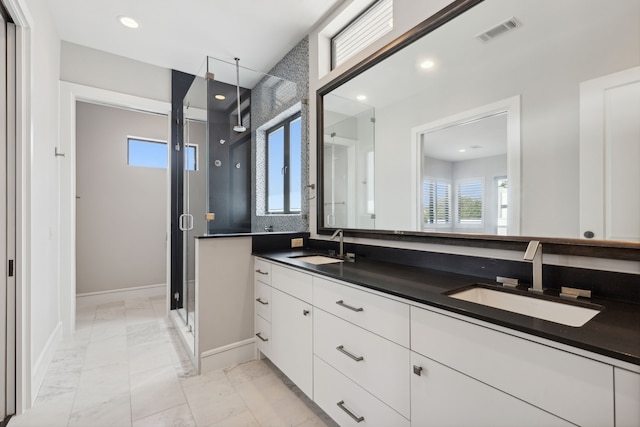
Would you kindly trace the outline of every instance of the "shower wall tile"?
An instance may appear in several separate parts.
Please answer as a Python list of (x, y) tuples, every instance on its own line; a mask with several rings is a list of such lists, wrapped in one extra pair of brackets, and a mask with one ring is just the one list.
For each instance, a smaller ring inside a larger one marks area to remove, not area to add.
[[(267, 90), (268, 86), (274, 82), (265, 79), (253, 88), (251, 101), (252, 109), (252, 127), (257, 130), (252, 135), (252, 224), (252, 232), (264, 232), (266, 228), (272, 227), (272, 231), (281, 231), (304, 232), (309, 230), (309, 203), (305, 196), (309, 175), (309, 138), (308, 134), (309, 118), (308, 108), (309, 86), (309, 41), (307, 36), (301, 41), (267, 74), (295, 83), (295, 85), (284, 83), (275, 97), (273, 90)], [(265, 215), (266, 161), (266, 129), (297, 112), (301, 112), (302, 124), (302, 186), (303, 190), (302, 205), (302, 213), (298, 215)]]

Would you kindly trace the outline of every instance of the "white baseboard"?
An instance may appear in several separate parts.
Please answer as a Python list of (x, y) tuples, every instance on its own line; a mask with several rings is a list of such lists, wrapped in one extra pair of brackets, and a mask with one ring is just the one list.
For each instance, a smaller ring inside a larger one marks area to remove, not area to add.
[(96, 292), (84, 293), (76, 295), (76, 301), (77, 305), (97, 305), (129, 299), (140, 298), (149, 298), (159, 296), (166, 296), (167, 291), (166, 284), (157, 284), (155, 285), (151, 285)]
[(31, 386), (30, 407), (33, 405), (38, 394), (50, 364), (58, 348), (62, 338), (62, 322), (59, 322), (49, 337), (43, 350), (38, 357), (35, 363), (32, 371)]
[(255, 339), (251, 338), (201, 353), (200, 358), (200, 374), (223, 368), (255, 359)]

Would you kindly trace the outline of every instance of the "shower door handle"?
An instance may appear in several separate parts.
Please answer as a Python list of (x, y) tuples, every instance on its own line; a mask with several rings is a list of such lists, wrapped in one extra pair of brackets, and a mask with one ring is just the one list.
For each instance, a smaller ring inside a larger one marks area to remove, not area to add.
[(193, 230), (193, 215), (189, 214), (181, 214), (179, 218), (179, 229), (182, 231), (189, 231)]

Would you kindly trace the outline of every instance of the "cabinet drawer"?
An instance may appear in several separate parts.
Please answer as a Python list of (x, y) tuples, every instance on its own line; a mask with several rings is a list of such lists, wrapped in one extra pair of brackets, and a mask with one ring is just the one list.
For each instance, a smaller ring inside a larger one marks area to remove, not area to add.
[(306, 302), (311, 303), (312, 299), (312, 279), (311, 275), (277, 265), (273, 264), (271, 270), (272, 279), (271, 284), (273, 287), (291, 295)]
[(262, 317), (267, 321), (271, 321), (271, 310), (272, 306), (271, 295), (271, 286), (255, 280), (255, 310), (256, 314)]
[(335, 282), (316, 277), (314, 277), (313, 296), (314, 305), (328, 312), (404, 346), (409, 348), (409, 305), (361, 290)]
[(613, 374), (611, 366), (484, 327), (423, 309), (411, 307), (411, 342), (413, 350), (432, 359), (581, 426), (613, 426)]
[(262, 282), (266, 284), (271, 284), (271, 263), (264, 260), (258, 258), (254, 258), (254, 272), (255, 280)]
[(335, 421), (341, 426), (352, 426), (409, 427), (409, 421), (326, 363), (321, 359), (315, 356), (314, 363), (314, 401)]
[(487, 385), (416, 353), (411, 353), (411, 364), (417, 372), (411, 375), (411, 422), (414, 427), (433, 426), (444, 427), (473, 426), (510, 427), (514, 426), (529, 427), (569, 427), (573, 424)]
[(257, 348), (268, 357), (271, 357), (271, 324), (260, 316), (255, 316), (255, 340)]
[(325, 312), (317, 309), (315, 313), (314, 328), (314, 351), (316, 355), (366, 390), (396, 410), (405, 417), (410, 418), (410, 353), (408, 349)]

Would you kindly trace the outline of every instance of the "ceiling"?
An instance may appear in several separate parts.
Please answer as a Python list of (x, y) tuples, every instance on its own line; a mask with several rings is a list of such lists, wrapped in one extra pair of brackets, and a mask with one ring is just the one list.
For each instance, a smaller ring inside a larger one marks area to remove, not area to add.
[[(234, 57), (240, 57), (242, 66), (259, 71), (267, 72), (314, 27), (317, 22), (343, 0), (108, 0), (47, 0), (61, 40), (104, 51), (158, 66), (195, 74), (200, 70), (207, 56), (233, 62)], [(138, 29), (130, 29), (123, 26), (116, 18), (122, 14), (136, 19), (140, 25)]]

